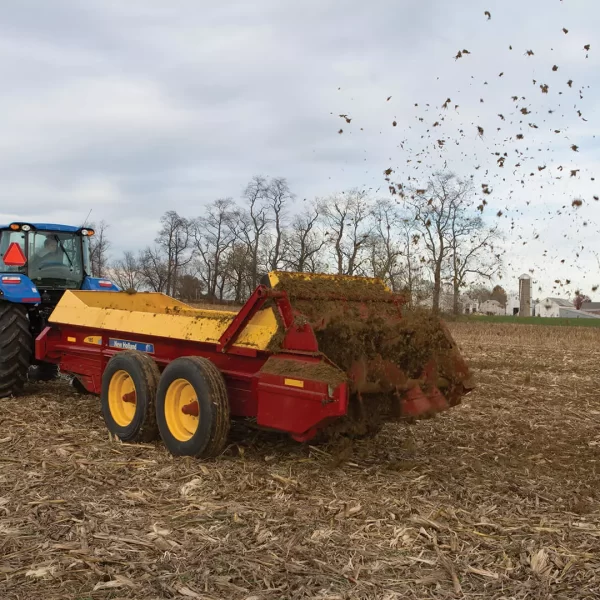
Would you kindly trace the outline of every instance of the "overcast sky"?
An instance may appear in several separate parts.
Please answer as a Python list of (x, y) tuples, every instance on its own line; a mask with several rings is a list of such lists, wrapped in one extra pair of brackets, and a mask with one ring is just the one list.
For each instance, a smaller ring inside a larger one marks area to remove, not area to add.
[[(417, 180), (444, 166), (493, 189), (484, 213), (491, 223), (500, 222), (506, 233), (507, 288), (516, 288), (516, 276), (532, 268), (542, 290), (534, 295), (567, 295), (567, 290), (552, 291), (552, 280), (572, 279), (571, 290), (600, 283), (600, 266), (593, 253), (599, 252), (600, 180), (592, 182), (599, 163), (600, 2), (593, 0), (417, 0), (391, 1), (264, 0), (212, 3), (195, 0), (51, 0), (4, 0), (0, 22), (0, 222), (18, 218), (80, 224), (91, 210), (91, 219), (109, 221), (114, 254), (152, 242), (160, 215), (171, 208), (187, 216), (201, 215), (203, 205), (219, 197), (239, 197), (251, 175), (285, 176), (300, 200), (359, 186), (381, 195), (388, 194), (382, 170), (392, 167), (394, 181)], [(496, 152), (508, 154), (501, 169)], [(584, 200), (580, 209), (570, 206), (576, 197)], [(337, 115), (348, 114), (353, 120), (348, 124)], [(454, 58), (464, 48), (470, 53)]]

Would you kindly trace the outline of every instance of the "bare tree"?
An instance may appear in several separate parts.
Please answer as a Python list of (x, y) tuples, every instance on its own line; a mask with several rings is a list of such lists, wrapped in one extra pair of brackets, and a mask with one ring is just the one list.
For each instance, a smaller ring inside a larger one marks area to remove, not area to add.
[(252, 259), (249, 254), (247, 244), (236, 242), (228, 252), (224, 267), (227, 281), (230, 288), (232, 298), (238, 304), (244, 301), (247, 297), (250, 289), (254, 289), (251, 285), (251, 281), (255, 272), (252, 269)]
[(177, 285), (177, 281), (180, 269), (185, 266), (191, 261), (192, 257), (189, 251), (190, 233), (190, 228), (188, 220), (180, 216), (174, 211), (167, 211), (161, 218), (161, 228), (156, 239), (157, 244), (164, 254), (166, 258), (166, 264), (167, 270), (165, 288), (165, 293), (169, 295), (174, 295)]
[(397, 292), (402, 286), (401, 282), (405, 271), (405, 266), (402, 260), (402, 239), (401, 218), (396, 205), (386, 199), (377, 200), (373, 208), (373, 230), (370, 240), (371, 257), (370, 258), (372, 275), (382, 279), (389, 284), (393, 292)]
[[(250, 272), (250, 287), (253, 289), (257, 287), (259, 276), (258, 272), (259, 258), (259, 252), (263, 238), (267, 230), (269, 222), (268, 211), (268, 206), (264, 203), (267, 196), (267, 183), (264, 177), (260, 176), (254, 176), (244, 191), (244, 196), (248, 205), (248, 209), (242, 212), (239, 223), (239, 237), (246, 245), (250, 260), (248, 267)], [(237, 252), (239, 255), (239, 248)]]
[(476, 275), (489, 281), (501, 268), (502, 264), (500, 255), (494, 253), (494, 242), (498, 239), (499, 235), (497, 228), (488, 228), (481, 217), (477, 215), (469, 214), (468, 207), (463, 204), (452, 204), (450, 211), (451, 229), (450, 246), (451, 250), (450, 263), (450, 269), (453, 292), (453, 314), (460, 314), (460, 290), (465, 284), (467, 277), (471, 275)]
[(233, 244), (235, 240), (236, 230), (235, 226), (238, 218), (237, 210), (231, 198), (217, 199), (209, 206), (206, 216), (200, 217), (192, 221), (191, 228), (194, 249), (197, 257), (198, 273), (205, 286), (208, 297), (215, 298), (223, 294), (225, 277), (224, 268), (225, 256), (228, 250)]
[(372, 223), (370, 218), (372, 213), (371, 204), (366, 192), (355, 189), (329, 197), (319, 202), (319, 209), (324, 218), (328, 231), (328, 241), (332, 249), (336, 265), (337, 274), (355, 275), (361, 272), (364, 263), (367, 258), (366, 251), (372, 230)]
[(201, 280), (193, 275), (188, 273), (184, 273), (179, 278), (178, 282), (177, 295), (182, 299), (189, 301), (195, 301), (199, 300), (203, 290), (203, 284)]
[(412, 307), (418, 304), (426, 298), (431, 289), (431, 285), (425, 285), (425, 281), (423, 275), (423, 266), (422, 257), (419, 256), (419, 252), (422, 241), (419, 232), (415, 229), (414, 220), (403, 216), (398, 226), (399, 230), (399, 235), (402, 240), (402, 257), (403, 255), (402, 267), (399, 272), (401, 284), (400, 287), (408, 294), (408, 305)]
[(143, 284), (143, 279), (138, 261), (133, 253), (129, 252), (124, 252), (123, 257), (114, 263), (111, 269), (111, 276), (119, 287), (125, 290), (139, 290)]
[(92, 274), (97, 277), (104, 277), (107, 275), (108, 261), (109, 260), (108, 253), (111, 244), (107, 237), (107, 231), (109, 226), (103, 219), (96, 228), (92, 223), (89, 228), (94, 230), (94, 234), (90, 239), (90, 257)]
[(273, 243), (270, 249), (269, 256), (269, 270), (276, 270), (279, 268), (282, 256), (283, 232), (285, 225), (286, 211), (287, 205), (294, 197), (285, 178), (280, 177), (272, 179), (266, 187), (265, 192), (265, 196), (268, 203), (270, 213), (270, 217), (274, 227)]
[(326, 242), (326, 238), (319, 227), (320, 214), (318, 204), (314, 203), (294, 217), (288, 230), (284, 236), (283, 248), (284, 264), (286, 269), (298, 272), (316, 272), (322, 265), (318, 258)]
[(440, 305), (440, 299), (444, 270), (453, 251), (452, 244), (452, 215), (458, 211), (463, 210), (472, 191), (471, 183), (458, 179), (453, 173), (436, 173), (429, 181), (426, 189), (414, 189), (408, 202), (412, 209), (412, 216), (416, 226), (421, 234), (427, 257), (427, 263), (433, 275), (433, 284), (432, 307), (435, 312), (439, 311)]
[(144, 286), (152, 291), (166, 293), (169, 280), (169, 266), (160, 248), (154, 248), (148, 247), (140, 252), (138, 259), (140, 277)]

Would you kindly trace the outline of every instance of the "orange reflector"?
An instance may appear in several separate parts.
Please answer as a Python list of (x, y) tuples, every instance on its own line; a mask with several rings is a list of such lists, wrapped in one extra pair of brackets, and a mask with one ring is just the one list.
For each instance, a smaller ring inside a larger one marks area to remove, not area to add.
[(26, 264), (27, 260), (25, 255), (19, 244), (16, 242), (12, 242), (9, 246), (5, 254), (4, 253), (3, 261), (6, 266), (15, 266), (20, 267)]
[(20, 229), (20, 225), (15, 223), (14, 223), (10, 225), (10, 229), (12, 230), (17, 231)]
[(295, 379), (284, 378), (284, 385), (289, 386), (300, 388), (304, 388), (304, 381)]

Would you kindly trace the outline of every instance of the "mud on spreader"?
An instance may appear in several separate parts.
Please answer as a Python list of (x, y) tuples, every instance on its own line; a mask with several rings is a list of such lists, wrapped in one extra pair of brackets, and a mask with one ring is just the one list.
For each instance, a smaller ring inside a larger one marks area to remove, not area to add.
[(67, 291), (51, 314), (49, 326), (36, 339), (36, 358), (59, 365), (62, 372), (72, 374), (87, 391), (101, 395), (102, 412), (108, 429), (124, 441), (149, 441), (159, 436), (174, 455), (210, 456), (220, 453), (226, 443), (231, 417), (253, 418), (257, 426), (288, 433), (298, 441), (308, 441), (320, 432), (335, 431), (361, 435), (376, 431), (384, 421), (425, 418), (459, 403), (472, 386), (469, 370), (445, 325), (430, 313), (404, 310), (402, 297), (392, 294), (380, 279), (272, 272), (238, 312), (194, 308), (162, 294)]

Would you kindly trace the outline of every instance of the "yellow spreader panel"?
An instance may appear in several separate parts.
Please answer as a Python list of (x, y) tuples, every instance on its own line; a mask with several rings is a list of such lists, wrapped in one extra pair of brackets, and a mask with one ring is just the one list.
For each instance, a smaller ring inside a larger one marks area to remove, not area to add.
[[(161, 293), (142, 292), (134, 294), (120, 292), (75, 291), (67, 290), (50, 316), (49, 322), (59, 324), (74, 325), (88, 328), (209, 343), (216, 343), (236, 315), (234, 311), (197, 309)], [(271, 340), (278, 330), (279, 324), (271, 307), (259, 311), (242, 331), (234, 345), (261, 350), (266, 350)]]

